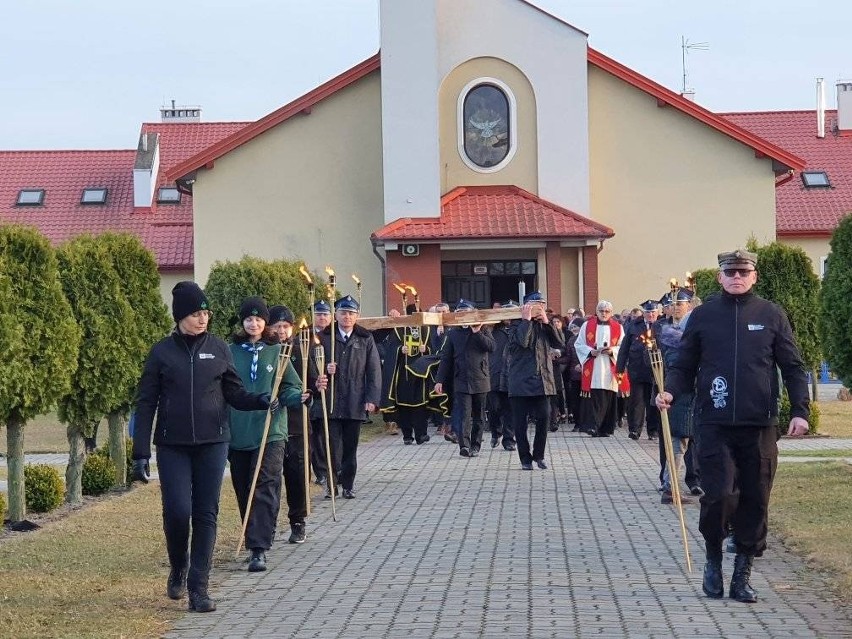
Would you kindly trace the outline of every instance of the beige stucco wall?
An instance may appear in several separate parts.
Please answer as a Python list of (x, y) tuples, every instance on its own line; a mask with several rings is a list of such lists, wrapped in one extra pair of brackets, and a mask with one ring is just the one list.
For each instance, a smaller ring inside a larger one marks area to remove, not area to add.
[(822, 262), (822, 258), (828, 257), (830, 253), (830, 237), (818, 238), (798, 237), (784, 236), (778, 238), (780, 243), (802, 248), (811, 260), (814, 272), (821, 277), (822, 275), (821, 268)]
[(644, 299), (662, 296), (671, 277), (682, 280), (686, 271), (715, 265), (718, 252), (744, 245), (752, 235), (761, 243), (775, 240), (775, 207), (774, 176), (769, 159), (755, 159), (755, 151), (672, 107), (658, 108), (656, 99), (599, 69), (589, 65), (590, 173), (592, 218), (614, 228), (616, 236), (606, 242), (600, 256), (600, 295), (618, 308), (634, 306)]
[[(439, 95), (439, 119), (441, 182), (441, 193), (444, 194), (458, 186), (499, 185), (515, 185), (538, 194), (536, 111), (535, 97), (529, 81), (519, 69), (503, 60), (489, 57), (471, 59), (449, 72), (441, 85)], [(496, 78), (508, 86), (515, 97), (517, 113), (517, 145), (515, 155), (505, 167), (493, 173), (480, 173), (468, 167), (461, 159), (458, 146), (458, 110), (459, 98), (464, 87), (473, 80), (486, 77)]]
[(193, 271), (160, 271), (160, 293), (163, 300), (171, 312), (172, 296), (171, 291), (177, 282), (189, 280), (194, 280)]
[(380, 80), (378, 70), (313, 106), (310, 115), (298, 114), (219, 159), (212, 170), (199, 170), (194, 188), (195, 276), (203, 285), (215, 260), (238, 260), (245, 254), (267, 259), (304, 260), (310, 268), (320, 270), (329, 263), (337, 272), (341, 293), (355, 288), (349, 274), (356, 272), (363, 281), (363, 314), (372, 316), (381, 312), (381, 267), (369, 240), (371, 232), (383, 226), (382, 157)]
[(562, 308), (556, 310), (563, 312), (572, 307), (576, 308), (582, 306), (580, 298), (579, 283), (579, 263), (578, 254), (581, 249), (563, 247), (561, 251), (561, 280)]

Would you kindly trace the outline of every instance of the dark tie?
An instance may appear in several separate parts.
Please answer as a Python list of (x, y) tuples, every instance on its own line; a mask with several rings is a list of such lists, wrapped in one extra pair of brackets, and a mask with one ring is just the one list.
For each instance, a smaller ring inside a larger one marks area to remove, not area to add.
[(349, 336), (344, 334), (343, 339), (344, 344), (348, 343)]

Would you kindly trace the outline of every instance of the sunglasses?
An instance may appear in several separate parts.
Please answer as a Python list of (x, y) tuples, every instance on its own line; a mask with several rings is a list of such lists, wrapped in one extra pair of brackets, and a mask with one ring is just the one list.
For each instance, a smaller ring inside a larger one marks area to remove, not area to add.
[(740, 277), (745, 278), (749, 276), (749, 274), (756, 272), (754, 269), (729, 269), (723, 269), (722, 272), (725, 276), (731, 278), (738, 274)]

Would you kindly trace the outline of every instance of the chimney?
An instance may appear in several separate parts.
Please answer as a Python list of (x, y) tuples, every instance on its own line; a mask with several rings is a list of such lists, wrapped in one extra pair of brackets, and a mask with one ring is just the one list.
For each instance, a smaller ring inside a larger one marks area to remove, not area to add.
[(134, 190), (134, 207), (151, 207), (155, 193), (158, 175), (159, 163), (159, 134), (142, 132), (137, 148), (137, 154), (133, 172)]
[(848, 135), (852, 136), (852, 81), (838, 81), (836, 85), (837, 95), (837, 128), (840, 135)]
[(825, 85), (823, 77), (819, 77), (816, 81), (816, 91), (817, 107), (816, 111), (817, 121), (817, 138), (825, 138)]
[(161, 122), (177, 122), (182, 123), (201, 122), (201, 107), (197, 105), (176, 105), (175, 100), (171, 100), (171, 106), (164, 105), (160, 107), (161, 118)]

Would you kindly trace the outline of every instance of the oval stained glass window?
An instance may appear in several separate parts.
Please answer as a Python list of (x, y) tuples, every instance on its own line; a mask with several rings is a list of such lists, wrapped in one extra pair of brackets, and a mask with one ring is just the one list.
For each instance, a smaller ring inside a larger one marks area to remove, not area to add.
[(463, 108), (464, 151), (471, 162), (480, 167), (489, 168), (500, 164), (508, 155), (510, 148), (510, 122), (509, 101), (505, 93), (499, 88), (490, 84), (481, 84), (470, 90), (465, 97)]

